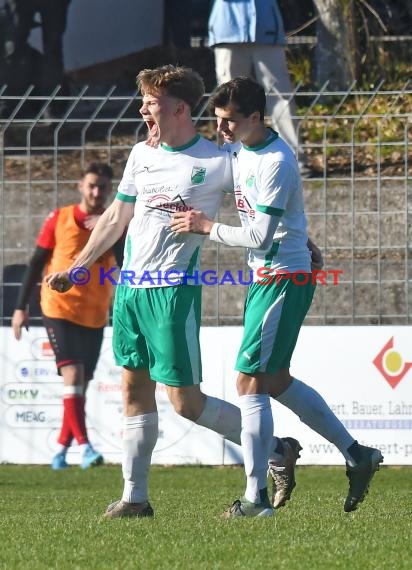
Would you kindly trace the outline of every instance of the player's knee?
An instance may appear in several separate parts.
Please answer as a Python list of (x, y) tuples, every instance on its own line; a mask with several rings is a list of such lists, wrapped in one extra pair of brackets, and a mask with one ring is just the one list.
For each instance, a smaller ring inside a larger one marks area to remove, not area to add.
[(195, 421), (200, 414), (198, 408), (194, 402), (190, 401), (183, 401), (179, 401), (173, 402), (173, 407), (177, 414), (191, 421)]
[(173, 406), (176, 413), (188, 420), (195, 422), (202, 412), (204, 406), (204, 402), (201, 393), (195, 393), (180, 395), (171, 398), (171, 402)]
[(169, 386), (167, 388), (169, 399), (176, 413), (187, 419), (195, 422), (202, 412), (204, 407), (205, 397), (201, 392), (198, 385), (181, 388), (174, 388)]
[(269, 386), (269, 393), (272, 398), (277, 398), (287, 390), (292, 382), (292, 378), (288, 369), (285, 368), (272, 375), (269, 375), (268, 388)]

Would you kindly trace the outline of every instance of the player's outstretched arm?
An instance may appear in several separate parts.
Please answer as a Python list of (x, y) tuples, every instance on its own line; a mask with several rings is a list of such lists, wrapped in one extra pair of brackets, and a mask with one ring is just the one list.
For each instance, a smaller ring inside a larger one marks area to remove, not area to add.
[(88, 268), (121, 237), (126, 227), (132, 218), (134, 210), (134, 204), (115, 199), (111, 205), (101, 216), (95, 226), (86, 245), (71, 265), (71, 266), (60, 272), (46, 275), (44, 280), (50, 288), (59, 292), (65, 292), (69, 290), (73, 284), (70, 279), (70, 273), (72, 269), (79, 268)]
[(176, 233), (190, 232), (209, 235), (211, 240), (230, 246), (241, 246), (254, 249), (267, 249), (272, 242), (280, 217), (262, 212), (256, 211), (254, 222), (247, 226), (231, 226), (211, 221), (202, 211), (190, 210), (192, 211), (174, 213), (171, 223), (172, 230)]
[(183, 233), (188, 232), (206, 235), (210, 234), (214, 221), (208, 218), (202, 211), (192, 210), (183, 213), (178, 213), (174, 214), (171, 220), (171, 228), (174, 233)]

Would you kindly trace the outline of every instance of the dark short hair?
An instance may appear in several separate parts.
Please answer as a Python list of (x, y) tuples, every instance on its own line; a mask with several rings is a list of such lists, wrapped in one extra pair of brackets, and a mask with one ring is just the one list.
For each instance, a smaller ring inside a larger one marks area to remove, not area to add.
[(142, 94), (151, 94), (157, 96), (163, 94), (175, 97), (182, 100), (187, 103), (192, 111), (194, 110), (204, 94), (205, 89), (203, 80), (197, 72), (189, 68), (182, 66), (175, 66), (169, 64), (152, 69), (145, 69), (139, 72), (136, 79), (138, 87)]
[(217, 108), (222, 108), (227, 107), (230, 103), (236, 107), (238, 112), (242, 113), (246, 117), (251, 115), (255, 111), (259, 112), (261, 121), (264, 121), (266, 102), (266, 97), (264, 89), (260, 84), (248, 77), (244, 76), (239, 76), (217, 87), (210, 99), (209, 106), (212, 112)]
[(97, 162), (93, 162), (88, 165), (83, 171), (83, 177), (90, 173), (100, 176), (104, 176), (111, 180), (112, 180), (113, 176), (113, 170), (109, 164), (105, 163)]

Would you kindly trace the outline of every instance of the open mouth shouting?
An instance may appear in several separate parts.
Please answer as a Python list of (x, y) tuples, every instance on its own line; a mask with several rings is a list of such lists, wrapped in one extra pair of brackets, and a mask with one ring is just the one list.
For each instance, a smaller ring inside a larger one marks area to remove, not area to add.
[(153, 119), (148, 117), (144, 117), (144, 120), (148, 130), (150, 136), (155, 136), (157, 135), (159, 131), (158, 126)]
[(146, 142), (147, 146), (157, 147), (159, 143), (160, 139), (160, 130), (156, 122), (150, 117), (143, 117), (148, 130), (148, 134)]

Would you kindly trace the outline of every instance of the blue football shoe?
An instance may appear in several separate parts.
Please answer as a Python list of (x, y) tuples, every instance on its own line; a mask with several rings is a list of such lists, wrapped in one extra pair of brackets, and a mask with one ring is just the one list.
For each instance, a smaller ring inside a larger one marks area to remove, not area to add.
[(104, 462), (103, 456), (99, 452), (95, 451), (91, 445), (89, 444), (85, 449), (83, 454), (81, 466), (82, 469), (88, 469), (86, 468), (102, 465)]
[(54, 470), (61, 470), (65, 469), (69, 467), (68, 463), (66, 461), (66, 454), (62, 452), (59, 452), (54, 456), (51, 464), (51, 468)]

